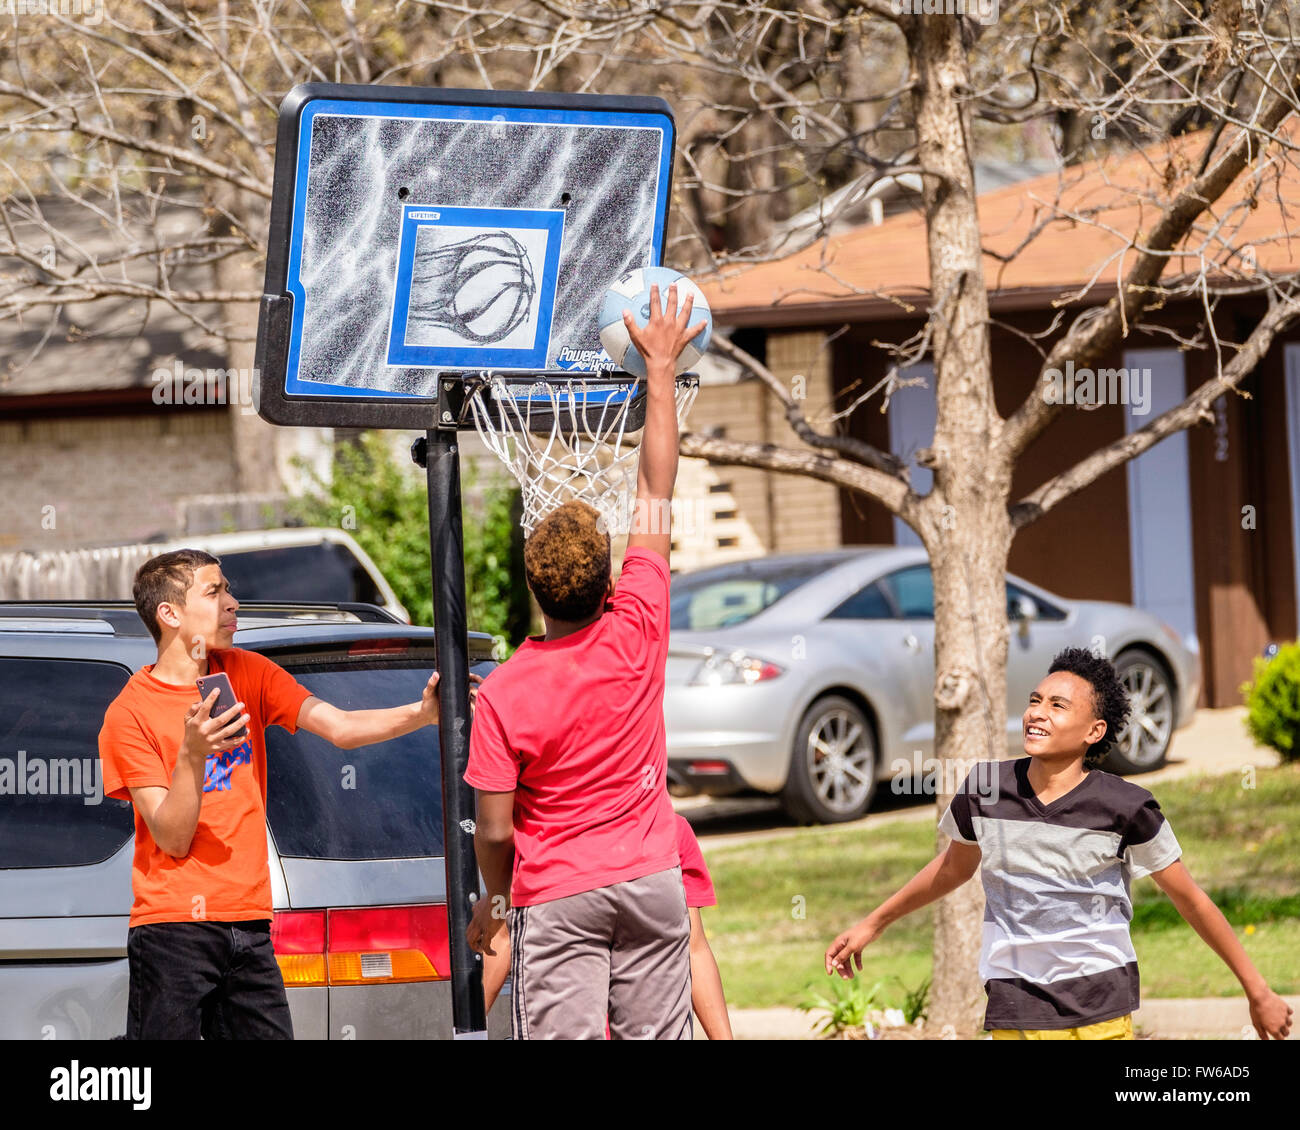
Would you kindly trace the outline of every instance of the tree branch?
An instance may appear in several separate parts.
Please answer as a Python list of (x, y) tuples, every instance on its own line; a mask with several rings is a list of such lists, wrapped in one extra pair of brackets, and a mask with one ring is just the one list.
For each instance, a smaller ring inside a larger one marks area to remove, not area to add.
[(920, 499), (903, 480), (855, 462), (811, 451), (790, 449), (771, 444), (729, 440), (688, 432), (680, 437), (679, 450), (681, 455), (706, 459), (715, 464), (745, 466), (815, 478), (865, 495), (878, 501), (893, 513), (907, 520), (913, 519)]
[(1223, 394), (1236, 389), (1239, 382), (1251, 373), (1270, 347), (1276, 335), (1300, 315), (1300, 305), (1294, 289), (1280, 301), (1272, 303), (1268, 312), (1235, 355), (1218, 376), (1202, 385), (1180, 403), (1141, 428), (1096, 451), (1074, 466), (1049, 480), (1008, 508), (1013, 527), (1018, 530), (1039, 518), (1068, 497), (1095, 481), (1107, 472), (1133, 459), (1166, 437), (1212, 417), (1210, 406)]
[(810, 425), (791, 390), (763, 364), (727, 339), (719, 335), (712, 342), (714, 349), (742, 366), (758, 378), (782, 406), (786, 420), (796, 436), (812, 447), (833, 451), (906, 483), (906, 465), (903, 460), (854, 437), (820, 433)]
[[(1088, 311), (1060, 338), (1043, 364), (1039, 375), (1072, 359), (1076, 366), (1089, 366), (1120, 340), (1129, 324), (1160, 301), (1155, 285), (1170, 260), (1168, 254), (1182, 242), (1197, 219), (1218, 200), (1262, 149), (1267, 136), (1295, 109), (1291, 101), (1281, 93), (1274, 97), (1252, 125), (1244, 130), (1216, 162), (1184, 188), (1164, 209), (1117, 294), (1099, 311)], [(1062, 406), (1043, 398), (1039, 381), (1004, 427), (998, 443), (1004, 458), (1015, 460), (1058, 415)]]

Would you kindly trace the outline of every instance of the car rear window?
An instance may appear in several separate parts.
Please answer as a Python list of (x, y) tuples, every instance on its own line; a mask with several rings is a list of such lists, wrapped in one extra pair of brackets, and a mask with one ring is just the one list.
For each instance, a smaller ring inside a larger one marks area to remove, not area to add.
[[(352, 860), (443, 855), (441, 763), (437, 727), (426, 727), (388, 742), (352, 750), (342, 750), (302, 729), (292, 736), (279, 727), (269, 727), (265, 735), (268, 764), (268, 818), (278, 851), (288, 857)], [(348, 710), (384, 708), (417, 701), (433, 669), (431, 659), (386, 661), (373, 659), (324, 665), (298, 666), (287, 660), (281, 664), (310, 692), (336, 707)]]
[(314, 545), (279, 547), (220, 554), (222, 572), (236, 598), (242, 600), (352, 602), (384, 603), (383, 597), (369, 573), (345, 546), (332, 542), (324, 542)]
[(672, 581), (670, 627), (679, 630), (710, 630), (742, 623), (768, 608), (813, 577), (825, 571), (828, 563), (820, 557), (792, 562), (751, 561), (674, 577)]
[(52, 659), (0, 658), (0, 868), (80, 866), (101, 862), (115, 854), (134, 833), (132, 809), (128, 802), (104, 797), (97, 741), (106, 709), (127, 682), (130, 674), (123, 666), (103, 662)]

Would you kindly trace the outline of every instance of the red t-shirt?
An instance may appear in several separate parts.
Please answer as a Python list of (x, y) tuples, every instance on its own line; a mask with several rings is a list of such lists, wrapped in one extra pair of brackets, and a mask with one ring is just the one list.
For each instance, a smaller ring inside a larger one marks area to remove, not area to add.
[[(134, 898), (129, 924), (270, 919), (272, 914), (266, 821), (266, 755), (263, 730), (272, 723), (295, 733), (300, 708), (311, 693), (278, 665), (258, 653), (233, 648), (209, 651), (209, 674), (226, 671), (237, 701), (243, 701), (250, 717), (248, 740), (233, 750), (207, 760), (199, 817), (188, 854), (177, 859), (158, 848), (138, 808), (135, 812), (135, 843), (132, 884)], [(135, 673), (107, 710), (99, 738), (105, 794), (130, 800), (129, 787), (171, 786), (188, 708), (201, 699), (197, 687), (164, 683), (153, 677), (151, 664)]]
[(483, 682), (477, 695), (465, 781), (482, 792), (514, 792), (515, 858), (510, 900), (519, 907), (547, 902), (667, 870), (679, 865), (676, 832), (666, 785), (666, 744), (663, 713), (664, 677), (669, 631), (669, 571), (665, 559), (653, 551), (637, 547), (629, 549), (609, 607), (595, 622), (555, 642), (531, 637)]
[(687, 906), (696, 908), (716, 905), (717, 901), (711, 878), (694, 832), (688, 821), (678, 813), (675, 817), (677, 836), (677, 845), (681, 866)]

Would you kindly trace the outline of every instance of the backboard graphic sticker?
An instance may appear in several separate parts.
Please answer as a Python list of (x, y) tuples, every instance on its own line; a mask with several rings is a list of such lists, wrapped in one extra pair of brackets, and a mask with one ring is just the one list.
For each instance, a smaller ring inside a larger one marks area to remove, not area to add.
[(388, 365), (419, 365), (446, 368), (545, 368), (547, 357), (564, 221), (564, 212), (406, 205), (402, 216), (387, 361)]
[(261, 415), (275, 423), (333, 426), (426, 427), (442, 375), (483, 371), (572, 371), (578, 376), (612, 367), (600, 344), (597, 322), (604, 291), (634, 269), (661, 262), (671, 188), (674, 125), (669, 105), (659, 98), (309, 84), (295, 88), (281, 105), (266, 277), (258, 339)]

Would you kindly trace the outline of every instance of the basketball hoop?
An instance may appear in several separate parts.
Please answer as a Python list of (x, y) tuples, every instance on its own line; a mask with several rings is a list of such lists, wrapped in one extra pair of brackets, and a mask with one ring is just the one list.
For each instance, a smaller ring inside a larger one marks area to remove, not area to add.
[[(524, 533), (528, 537), (545, 516), (571, 499), (582, 499), (599, 511), (603, 527), (614, 537), (630, 530), (637, 483), (637, 456), (645, 417), (646, 395), (644, 380), (624, 374), (576, 376), (563, 371), (520, 375), (489, 373), (465, 377), (466, 400), (480, 438), (517, 479), (522, 491)], [(676, 420), (680, 428), (698, 391), (698, 377), (690, 374), (675, 378)]]

